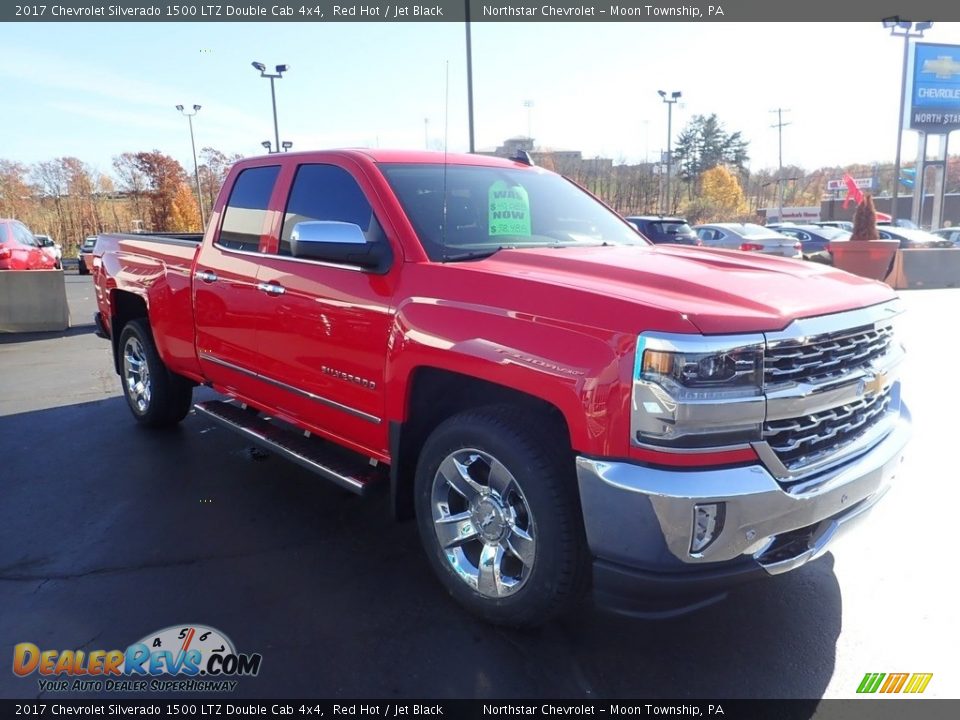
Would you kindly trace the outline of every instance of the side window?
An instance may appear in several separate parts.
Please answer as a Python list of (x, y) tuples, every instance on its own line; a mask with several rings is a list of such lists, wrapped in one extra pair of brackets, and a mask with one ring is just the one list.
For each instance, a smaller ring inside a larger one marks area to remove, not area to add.
[(291, 256), (290, 237), (294, 227), (298, 222), (315, 221), (336, 221), (357, 224), (370, 242), (383, 241), (382, 231), (363, 192), (353, 177), (339, 166), (316, 164), (311, 165), (301, 165), (298, 169), (291, 188), (280, 238), (279, 255)]
[(270, 198), (279, 170), (279, 165), (245, 169), (239, 174), (231, 191), (218, 240), (218, 244), (228, 249), (258, 252)]
[(13, 223), (14, 238), (19, 244), (32, 247), (39, 247), (39, 244), (30, 231), (23, 225), (19, 223)]

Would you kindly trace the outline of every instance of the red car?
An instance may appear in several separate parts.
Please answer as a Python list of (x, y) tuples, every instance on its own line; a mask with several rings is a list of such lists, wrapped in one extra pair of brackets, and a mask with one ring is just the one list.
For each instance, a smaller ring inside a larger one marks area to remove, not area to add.
[(54, 258), (43, 251), (29, 229), (22, 222), (12, 219), (0, 219), (0, 270), (19, 270), (54, 269), (56, 262)]

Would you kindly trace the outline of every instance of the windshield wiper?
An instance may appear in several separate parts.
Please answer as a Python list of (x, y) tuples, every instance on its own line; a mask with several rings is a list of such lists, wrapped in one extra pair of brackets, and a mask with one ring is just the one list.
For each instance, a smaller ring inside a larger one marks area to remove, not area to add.
[(442, 262), (454, 262), (463, 260), (482, 259), (493, 255), (506, 247), (501, 245), (495, 248), (471, 251), (461, 253), (447, 254), (442, 255)]

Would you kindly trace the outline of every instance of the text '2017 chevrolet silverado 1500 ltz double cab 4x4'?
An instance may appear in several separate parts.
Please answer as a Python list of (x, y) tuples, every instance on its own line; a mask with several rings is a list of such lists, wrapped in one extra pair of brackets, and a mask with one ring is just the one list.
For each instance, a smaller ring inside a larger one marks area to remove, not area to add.
[(884, 495), (900, 464), (911, 424), (898, 377), (904, 353), (894, 331), (900, 303), (889, 287), (815, 264), (722, 250), (650, 244), (625, 221), (574, 183), (526, 162), (479, 156), (369, 150), (277, 154), (240, 161), (231, 169), (203, 235), (102, 235), (94, 255), (98, 333), (112, 341), (115, 367), (134, 418), (149, 427), (176, 424), (191, 411), (193, 386), (203, 383), (227, 397), (194, 405), (199, 413), (359, 494), (383, 486), (398, 518), (415, 517), (430, 565), (457, 601), (494, 623), (537, 624), (569, 608), (591, 588), (599, 604), (623, 611), (697, 607), (742, 580), (787, 572), (819, 556), (840, 531), (861, 517)]

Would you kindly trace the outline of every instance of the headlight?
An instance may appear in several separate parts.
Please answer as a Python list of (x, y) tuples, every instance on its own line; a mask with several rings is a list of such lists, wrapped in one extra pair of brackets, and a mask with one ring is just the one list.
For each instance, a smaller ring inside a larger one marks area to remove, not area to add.
[(679, 448), (717, 447), (759, 440), (766, 405), (762, 395), (764, 344), (763, 335), (708, 337), (685, 335), (643, 334), (638, 339), (634, 378), (632, 418), (632, 439), (634, 443)]
[(693, 352), (675, 352), (647, 349), (643, 353), (641, 365), (641, 378), (664, 384), (674, 384), (689, 388), (709, 387), (720, 388), (738, 388), (743, 387), (759, 389), (762, 381), (763, 361), (763, 348), (734, 348), (728, 351), (699, 353)]

